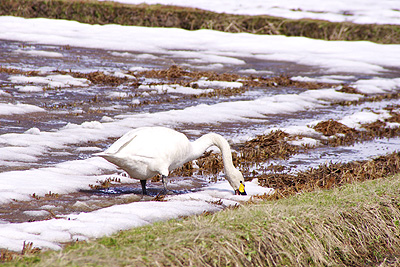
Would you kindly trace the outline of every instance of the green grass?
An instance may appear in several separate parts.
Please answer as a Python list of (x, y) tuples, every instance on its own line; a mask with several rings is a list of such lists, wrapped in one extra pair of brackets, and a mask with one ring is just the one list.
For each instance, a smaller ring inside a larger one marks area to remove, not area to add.
[(400, 25), (377, 25), (373, 24), (363, 25), (344, 22), (340, 23), (306, 19), (296, 20), (267, 16), (252, 16), (225, 14), (216, 13), (199, 9), (157, 5), (130, 5), (111, 2), (99, 2), (91, 0), (0, 0), (0, 15), (9, 15), (30, 18), (44, 17), (48, 18), (74, 20), (85, 23), (96, 24), (113, 24), (132, 25), (152, 27), (175, 27), (189, 30), (208, 29), (229, 32), (244, 32), (260, 34), (278, 34), (290, 36), (302, 36), (319, 39), (332, 40), (366, 40), (381, 43), (400, 43)]
[(393, 177), (347, 185), (333, 190), (319, 191), (299, 195), (276, 201), (268, 201), (247, 204), (235, 209), (230, 209), (210, 215), (196, 216), (156, 223), (152, 225), (121, 232), (111, 236), (92, 241), (73, 244), (58, 253), (53, 251), (26, 256), (5, 265), (14, 266), (233, 266), (355, 266), (375, 265), (388, 266), (400, 264), (400, 175)]

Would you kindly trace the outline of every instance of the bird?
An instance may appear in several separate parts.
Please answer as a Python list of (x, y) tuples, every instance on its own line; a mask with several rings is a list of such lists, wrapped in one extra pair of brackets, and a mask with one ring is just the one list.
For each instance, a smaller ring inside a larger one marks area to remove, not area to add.
[(186, 135), (167, 127), (153, 126), (155, 127), (141, 127), (129, 131), (112, 144), (109, 148), (102, 152), (94, 154), (103, 158), (127, 172), (130, 177), (141, 181), (143, 195), (147, 195), (146, 186), (146, 181), (158, 174), (162, 176), (162, 181), (165, 191), (167, 191), (166, 180), (170, 172), (188, 162), (196, 159), (203, 155), (208, 148), (215, 145), (220, 149), (224, 165), (225, 177), (233, 188), (235, 195), (247, 195), (245, 188), (243, 175), (233, 164), (231, 150), (229, 144), (225, 138), (216, 133), (208, 133), (193, 141), (189, 141)]

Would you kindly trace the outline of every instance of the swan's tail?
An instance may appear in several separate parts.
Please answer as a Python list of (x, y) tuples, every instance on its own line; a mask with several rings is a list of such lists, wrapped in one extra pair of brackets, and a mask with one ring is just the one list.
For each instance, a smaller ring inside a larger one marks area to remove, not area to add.
[(118, 165), (116, 166), (120, 166), (123, 160), (119, 157), (112, 153), (101, 152), (93, 154), (93, 156), (98, 156), (103, 158), (112, 163)]

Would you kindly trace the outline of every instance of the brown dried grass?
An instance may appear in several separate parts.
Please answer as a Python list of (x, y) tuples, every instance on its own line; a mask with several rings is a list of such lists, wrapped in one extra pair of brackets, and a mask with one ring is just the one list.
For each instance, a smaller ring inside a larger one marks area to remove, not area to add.
[(349, 135), (347, 134), (352, 134), (357, 131), (356, 130), (345, 125), (339, 122), (332, 120), (327, 120), (329, 121), (324, 121), (320, 122), (312, 128), (317, 131), (320, 132), (326, 136), (330, 136), (335, 135), (339, 133)]
[(295, 36), (304, 36), (312, 38), (331, 40), (366, 40), (383, 43), (399, 43), (400, 30), (398, 25), (362, 25), (345, 22), (341, 23), (306, 19), (296, 20), (262, 15), (257, 16), (234, 15), (222, 13), (218, 13), (197, 9), (172, 6), (152, 5), (130, 5), (111, 2), (105, 2), (78, 0), (1, 0), (0, 5), (0, 15), (20, 16), (29, 18), (40, 17), (73, 20), (93, 24), (114, 24), (133, 25), (151, 27), (172, 27), (190, 30), (207, 29), (229, 32), (247, 32), (257, 34), (263, 34)]
[(23, 246), (21, 253), (14, 252), (7, 249), (1, 249), (0, 252), (0, 263), (12, 262), (13, 260), (17, 260), (22, 258), (22, 256), (30, 256), (39, 254), (42, 250), (39, 248), (34, 246), (32, 242), (28, 242), (24, 241)]
[(253, 139), (244, 143), (244, 144), (240, 149), (240, 162), (263, 162), (269, 159), (274, 158), (287, 159), (292, 155), (298, 153), (301, 149), (297, 146), (291, 145), (287, 142), (288, 134), (280, 130), (270, 132), (268, 135), (260, 135)]
[[(245, 175), (246, 181), (258, 177), (263, 186), (274, 188), (278, 190), (274, 199), (297, 193), (312, 191), (318, 188), (328, 189), (348, 183), (379, 178), (396, 173), (399, 169), (399, 156), (395, 153), (380, 157), (371, 161), (353, 162), (344, 164), (340, 163), (330, 163), (295, 174), (285, 173), (286, 167), (278, 165), (271, 165), (267, 168), (262, 167), (252, 172), (247, 171), (250, 166), (257, 168), (257, 163), (265, 162), (271, 159), (286, 159), (297, 153), (312, 153), (312, 147), (301, 147), (289, 144), (288, 141), (293, 137), (283, 131), (277, 130), (265, 135), (261, 135), (238, 146), (238, 152), (232, 152), (234, 165), (239, 167)], [(317, 124), (314, 129), (330, 138), (321, 141), (324, 145), (329, 146), (349, 145), (358, 142), (380, 138), (390, 138), (400, 136), (400, 128), (387, 128), (385, 122), (378, 121), (373, 123), (363, 125), (365, 130), (357, 130), (333, 120), (327, 120)], [(193, 168), (191, 161), (184, 166), (171, 175), (191, 176), (195, 173), (215, 175), (223, 171), (223, 162), (219, 154), (208, 152), (196, 161), (197, 168)], [(400, 121), (400, 114), (392, 112), (392, 116), (385, 121), (395, 122)], [(393, 110), (398, 108), (394, 106), (388, 109)]]
[(243, 83), (244, 87), (284, 87), (299, 88), (314, 89), (332, 87), (332, 84), (312, 82), (293, 81), (290, 77), (284, 75), (273, 77), (265, 77), (252, 75), (250, 76), (243, 76), (233, 73), (220, 73), (213, 71), (201, 71), (187, 70), (177, 65), (172, 65), (168, 68), (159, 70), (151, 70), (133, 73), (129, 73), (138, 77), (157, 78), (162, 79), (185, 86), (189, 86), (196, 87), (190, 83), (197, 81), (202, 78), (206, 78), (209, 80), (234, 82), (239, 80)]
[(330, 189), (342, 186), (346, 184), (362, 181), (379, 179), (391, 175), (396, 174), (400, 169), (400, 152), (395, 152), (388, 155), (378, 157), (372, 160), (366, 161), (355, 161), (347, 163), (329, 163), (321, 165), (316, 168), (310, 168), (304, 171), (297, 172), (296, 174), (282, 173), (273, 173), (263, 174), (258, 177), (259, 181), (262, 186), (270, 187), (276, 189), (275, 194), (270, 198), (277, 199), (300, 193), (313, 191), (317, 189)]

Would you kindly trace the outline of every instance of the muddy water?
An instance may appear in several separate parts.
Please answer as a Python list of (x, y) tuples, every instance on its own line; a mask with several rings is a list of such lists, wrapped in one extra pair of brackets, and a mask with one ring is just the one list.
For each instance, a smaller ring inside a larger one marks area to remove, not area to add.
[[(34, 127), (38, 128), (42, 131), (57, 131), (70, 123), (80, 124), (89, 121), (100, 121), (104, 116), (111, 117), (124, 114), (154, 113), (167, 110), (180, 109), (201, 104), (213, 104), (229, 101), (252, 100), (269, 95), (299, 93), (307, 89), (282, 87), (274, 88), (249, 88), (245, 93), (231, 96), (193, 98), (183, 95), (154, 94), (140, 95), (140, 102), (146, 104), (138, 105), (133, 101), (138, 98), (135, 84), (150, 81), (140, 76), (118, 85), (97, 84), (93, 83), (86, 87), (47, 88), (43, 91), (24, 93), (19, 90), (20, 84), (11, 82), (10, 77), (16, 75), (2, 72), (0, 76), (1, 89), (8, 95), (0, 95), (0, 103), (24, 103), (44, 108), (46, 112), (21, 115), (0, 115), (0, 135), (11, 133), (22, 133)], [(199, 63), (188, 65), (184, 58), (173, 58), (160, 54), (150, 55), (79, 48), (36, 45), (17, 42), (0, 41), (0, 66), (7, 68), (41, 71), (47, 74), (54, 70), (87, 73), (96, 71), (109, 72), (125, 72), (134, 67), (153, 69), (164, 69), (174, 64), (182, 65), (194, 70), (207, 69), (208, 65)], [(50, 194), (44, 197), (34, 197), (28, 202), (14, 202), (0, 207), (0, 220), (13, 222), (17, 222), (48, 219), (75, 212), (90, 211), (114, 205), (136, 201), (149, 201), (159, 194), (162, 187), (158, 180), (149, 184), (150, 197), (140, 197), (140, 187), (139, 183), (125, 184), (115, 183), (110, 187), (105, 189), (99, 188), (61, 196)], [(270, 128), (303, 125), (315, 120), (339, 119), (346, 115), (367, 109), (375, 109), (400, 104), (400, 100), (392, 99), (379, 102), (368, 102), (358, 105), (343, 106), (336, 104), (328, 105), (318, 109), (290, 114), (269, 115), (257, 121), (211, 124), (202, 125), (196, 124), (190, 126), (189, 137), (193, 139), (206, 132), (214, 131), (233, 138), (244, 136), (255, 136)], [(367, 142), (347, 147), (325, 148), (310, 150), (304, 154), (299, 154), (286, 161), (273, 161), (265, 163), (286, 165), (293, 171), (299, 170), (326, 162), (360, 160), (391, 152), (397, 149), (400, 142), (397, 138)], [(0, 167), (0, 172), (46, 167), (62, 162), (87, 158), (98, 149), (103, 149), (110, 145), (113, 140), (103, 142), (71, 144), (68, 148), (54, 149), (42, 155), (34, 162), (5, 162)], [(242, 74), (251, 68), (260, 71), (265, 76), (275, 76), (280, 75), (317, 77), (325, 73), (319, 69), (283, 62), (260, 61), (243, 59), (248, 63), (244, 66), (225, 66), (216, 71)], [(199, 189), (216, 176), (203, 177), (194, 175), (194, 177), (171, 177), (169, 186), (171, 194), (180, 194)], [(63, 57), (44, 57), (32, 56), (24, 51), (35, 50), (62, 53)], [(400, 70), (393, 70), (385, 74), (388, 77), (400, 76)], [(367, 76), (351, 74), (347, 83)], [(176, 130), (189, 130), (187, 125), (178, 125)], [(123, 97), (109, 96), (113, 92), (122, 93)], [(43, 211), (33, 215), (32, 211)], [(89, 149), (82, 150), (82, 146)]]

